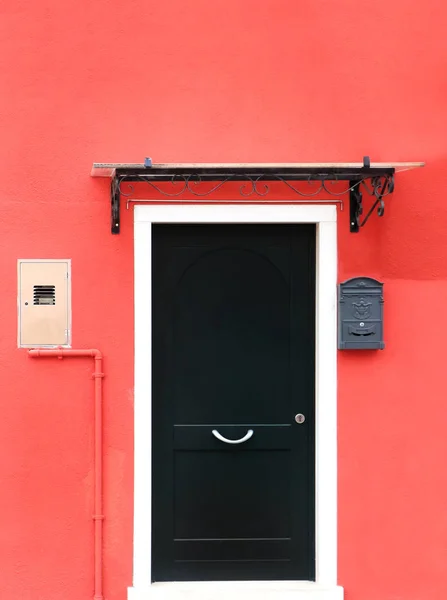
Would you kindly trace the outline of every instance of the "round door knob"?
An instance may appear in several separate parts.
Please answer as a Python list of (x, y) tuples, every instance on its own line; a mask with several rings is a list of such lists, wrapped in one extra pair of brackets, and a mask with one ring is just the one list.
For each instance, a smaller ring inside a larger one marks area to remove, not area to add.
[(295, 416), (295, 419), (296, 423), (300, 424), (304, 423), (305, 419), (305, 416), (303, 414), (299, 413)]

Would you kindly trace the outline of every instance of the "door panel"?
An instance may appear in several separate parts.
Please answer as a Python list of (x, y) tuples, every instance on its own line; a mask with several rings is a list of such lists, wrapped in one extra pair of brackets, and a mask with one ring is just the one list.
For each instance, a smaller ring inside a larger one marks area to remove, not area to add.
[(174, 476), (175, 480), (174, 511), (175, 539), (201, 539), (276, 538), (287, 537), (290, 532), (290, 487), (288, 478), (283, 476), (284, 462), (290, 467), (289, 451), (275, 452), (245, 451), (233, 450), (229, 452), (176, 452)]
[(253, 404), (257, 404), (257, 419), (269, 423), (285, 410), (289, 347), (289, 293), (287, 284), (279, 269), (263, 255), (241, 248), (220, 248), (212, 251), (205, 250), (185, 271), (173, 290), (174, 297), (172, 324), (172, 368), (175, 373), (173, 395), (176, 423), (249, 422), (253, 419)]
[[(314, 380), (315, 226), (224, 225), (154, 225), (153, 234), (153, 581), (227, 579), (314, 579)], [(211, 434), (214, 429), (230, 440), (240, 439), (252, 428), (253, 436), (242, 444), (226, 444)], [(302, 426), (295, 423), (294, 417), (299, 411), (307, 416)]]

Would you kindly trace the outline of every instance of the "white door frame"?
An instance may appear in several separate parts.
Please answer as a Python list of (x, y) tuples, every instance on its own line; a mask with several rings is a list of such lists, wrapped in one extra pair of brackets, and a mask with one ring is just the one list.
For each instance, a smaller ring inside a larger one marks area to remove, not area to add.
[[(277, 600), (293, 593), (293, 600), (309, 600), (314, 597), (323, 600), (342, 600), (344, 590), (337, 586), (337, 405), (337, 335), (336, 303), (337, 263), (337, 212), (335, 206), (319, 205), (155, 205), (136, 205), (134, 213), (135, 289), (135, 388), (134, 421), (134, 509), (133, 586), (128, 591), (128, 600), (148, 600), (155, 597), (168, 600), (223, 600), (231, 594), (232, 600), (258, 598)], [(316, 491), (316, 582), (295, 581), (151, 583), (151, 502), (152, 498), (151, 463), (152, 444), (151, 437), (151, 345), (152, 223), (286, 223), (315, 223), (317, 228), (316, 277)]]

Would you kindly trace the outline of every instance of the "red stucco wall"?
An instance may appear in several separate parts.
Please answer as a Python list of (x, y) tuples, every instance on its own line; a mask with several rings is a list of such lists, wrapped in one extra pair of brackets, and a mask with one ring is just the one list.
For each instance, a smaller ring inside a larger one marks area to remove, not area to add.
[(385, 281), (386, 351), (339, 354), (339, 583), (345, 587), (347, 600), (441, 600), (447, 592), (447, 421), (444, 341), (447, 336), (447, 206), (444, 193), (446, 140), (447, 5), (440, 0), (313, 1), (273, 0), (155, 1), (15, 0), (0, 6), (0, 215), (1, 334), (0, 339), (0, 598), (7, 600), (77, 600), (92, 596), (92, 390), (90, 360), (32, 361), (16, 345), (16, 262), (18, 258), (72, 258), (74, 347), (99, 347), (105, 354), (105, 592), (107, 600), (124, 600), (132, 569), (133, 274), (131, 212), (124, 211), (121, 236), (110, 236), (108, 182), (89, 178), (92, 161), (139, 162), (148, 155), (158, 162), (193, 161), (357, 161), (366, 153), (374, 160), (426, 160), (426, 169), (398, 176), (396, 191), (381, 221), (375, 216), (359, 235), (348, 234), (348, 211), (339, 214), (340, 279), (358, 275), (371, 275)]

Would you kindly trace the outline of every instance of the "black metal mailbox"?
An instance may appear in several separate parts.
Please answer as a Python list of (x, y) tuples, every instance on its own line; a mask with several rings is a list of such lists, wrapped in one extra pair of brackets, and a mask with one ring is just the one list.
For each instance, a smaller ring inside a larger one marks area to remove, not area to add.
[(339, 284), (339, 313), (338, 348), (348, 350), (359, 350), (384, 349), (385, 345), (383, 339), (383, 283), (368, 277), (356, 277)]

